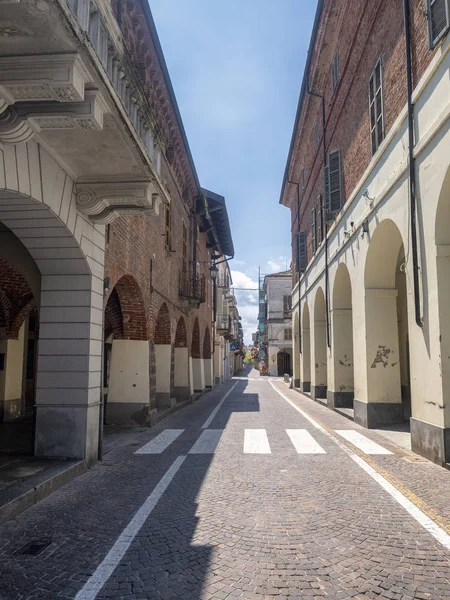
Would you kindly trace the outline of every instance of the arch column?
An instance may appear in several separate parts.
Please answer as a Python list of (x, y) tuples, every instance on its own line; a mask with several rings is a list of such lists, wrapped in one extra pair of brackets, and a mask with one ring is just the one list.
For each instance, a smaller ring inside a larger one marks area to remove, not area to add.
[(313, 332), (311, 350), (312, 361), (311, 397), (315, 400), (318, 398), (326, 399), (327, 395), (327, 358), (328, 352), (326, 336), (325, 301), (322, 289), (320, 287), (316, 293), (314, 309)]
[(306, 393), (310, 393), (311, 389), (311, 344), (310, 319), (308, 305), (305, 303), (303, 307), (302, 324), (301, 352), (300, 363), (300, 390)]
[(190, 395), (189, 376), (189, 359), (187, 343), (187, 334), (185, 322), (183, 317), (180, 317), (178, 323), (175, 337), (174, 360), (174, 387), (173, 394), (177, 403), (188, 399)]
[(293, 379), (293, 388), (300, 388), (300, 349), (299, 314), (299, 310), (295, 310), (293, 314), (293, 355), (292, 359)]

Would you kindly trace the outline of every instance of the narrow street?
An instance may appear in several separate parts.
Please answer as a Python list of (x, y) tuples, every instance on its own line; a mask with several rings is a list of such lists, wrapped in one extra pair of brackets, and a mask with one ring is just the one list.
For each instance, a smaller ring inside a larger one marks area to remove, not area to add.
[[(107, 453), (104, 461), (0, 529), (2, 600), (66, 598), (187, 599), (339, 598), (450, 599), (450, 536), (445, 531), (450, 513), (447, 490), (450, 473), (426, 461), (413, 461), (383, 439), (292, 391), (279, 379), (270, 379), (252, 371), (215, 388), (196, 403), (176, 413), (148, 431), (126, 437), (126, 442)], [(36, 556), (19, 551), (29, 542), (49, 544)], [(387, 479), (398, 482), (395, 489)]]

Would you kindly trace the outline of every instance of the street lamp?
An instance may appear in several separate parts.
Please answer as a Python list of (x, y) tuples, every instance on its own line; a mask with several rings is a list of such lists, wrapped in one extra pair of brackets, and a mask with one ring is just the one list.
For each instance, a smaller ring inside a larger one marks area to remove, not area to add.
[(209, 269), (212, 282), (213, 280), (214, 282), (217, 278), (218, 272), (219, 270), (217, 266), (213, 263)]

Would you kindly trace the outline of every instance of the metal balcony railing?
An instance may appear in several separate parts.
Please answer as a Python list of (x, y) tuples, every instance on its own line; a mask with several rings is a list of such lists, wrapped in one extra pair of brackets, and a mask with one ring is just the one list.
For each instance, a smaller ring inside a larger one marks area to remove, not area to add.
[(193, 272), (181, 272), (179, 280), (179, 295), (180, 297), (199, 304), (205, 302), (205, 276), (198, 273), (195, 279)]
[(120, 29), (112, 10), (110, 0), (67, 0), (68, 5), (75, 17), (81, 29), (86, 35), (111, 83), (115, 90), (133, 125), (136, 132), (146, 149), (150, 159), (159, 174), (161, 165), (161, 153), (153, 138), (150, 122), (151, 108), (148, 100), (144, 93), (133, 64), (129, 60), (124, 46)]
[(219, 274), (216, 280), (216, 286), (219, 288), (229, 288), (230, 286), (230, 279), (229, 274), (225, 273), (223, 274)]
[(231, 320), (230, 316), (225, 314), (226, 315), (222, 314), (221, 315), (217, 315), (216, 320), (216, 327), (218, 331), (225, 332), (230, 332), (231, 328)]

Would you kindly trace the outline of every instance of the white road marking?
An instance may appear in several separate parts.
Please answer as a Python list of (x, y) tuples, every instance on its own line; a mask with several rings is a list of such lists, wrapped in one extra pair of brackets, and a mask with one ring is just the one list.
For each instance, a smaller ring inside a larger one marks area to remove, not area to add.
[(236, 386), (238, 383), (237, 381), (223, 397), (218, 404), (209, 417), (202, 426), (202, 429), (205, 429), (209, 427), (214, 418), (226, 399)]
[(244, 442), (244, 453), (255, 454), (270, 454), (271, 451), (266, 431), (265, 429), (245, 429)]
[(142, 505), (128, 524), (102, 562), (75, 597), (75, 600), (94, 600), (118, 565), (127, 551), (135, 537), (155, 507), (186, 458), (186, 456), (179, 456), (174, 462)]
[(210, 454), (214, 453), (220, 441), (221, 436), (223, 432), (223, 429), (208, 429), (203, 431), (200, 436), (195, 443), (193, 447), (189, 450), (189, 454)]
[(176, 440), (185, 430), (183, 429), (167, 429), (163, 431), (153, 439), (137, 450), (134, 454), (160, 454)]
[(317, 422), (301, 409), (297, 406), (270, 382), (275, 391), (282, 397), (298, 412), (314, 426), (341, 448), (357, 464), (388, 493), (424, 528), (446, 549), (450, 551), (450, 535), (415, 505), (410, 500), (360, 457), (353, 452), (343, 443), (327, 431)]
[(335, 430), (339, 435), (343, 437), (366, 454), (371, 455), (389, 455), (393, 453), (391, 452), (375, 442), (358, 432), (354, 430)]
[(298, 454), (326, 454), (326, 451), (322, 448), (308, 431), (304, 429), (287, 429), (286, 432), (290, 438)]

